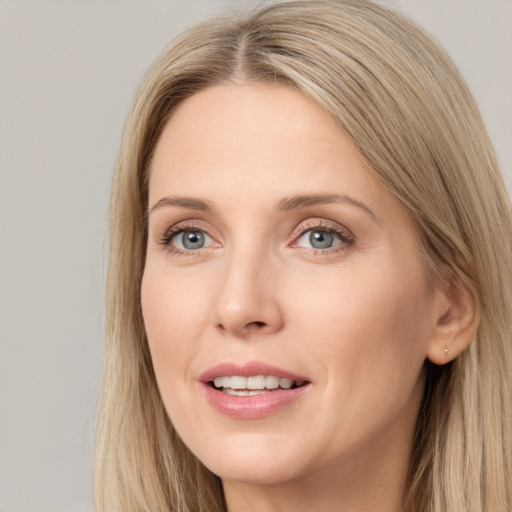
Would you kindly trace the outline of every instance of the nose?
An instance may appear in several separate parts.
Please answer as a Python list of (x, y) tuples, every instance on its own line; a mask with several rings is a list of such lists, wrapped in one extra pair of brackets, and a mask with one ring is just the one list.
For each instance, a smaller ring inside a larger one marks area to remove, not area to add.
[(281, 330), (284, 324), (284, 319), (279, 297), (279, 270), (264, 255), (252, 253), (246, 250), (244, 254), (233, 254), (229, 260), (224, 262), (225, 267), (218, 277), (218, 290), (213, 307), (212, 320), (215, 328), (223, 334), (230, 334), (237, 337), (248, 337), (255, 334), (264, 335), (273, 334)]

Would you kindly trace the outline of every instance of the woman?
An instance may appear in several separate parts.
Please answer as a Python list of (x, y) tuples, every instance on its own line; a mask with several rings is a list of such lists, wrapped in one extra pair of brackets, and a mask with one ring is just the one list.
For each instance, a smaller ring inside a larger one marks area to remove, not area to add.
[(233, 17), (210, 21), (187, 33), (158, 59), (140, 88), (125, 129), (113, 189), (107, 361), (97, 447), (96, 498), (98, 511), (221, 511), (258, 510), (507, 511), (512, 509), (511, 467), (511, 208), (492, 148), (473, 99), (447, 55), (420, 29), (401, 15), (366, 0), (294, 1), (268, 5), (245, 19)]

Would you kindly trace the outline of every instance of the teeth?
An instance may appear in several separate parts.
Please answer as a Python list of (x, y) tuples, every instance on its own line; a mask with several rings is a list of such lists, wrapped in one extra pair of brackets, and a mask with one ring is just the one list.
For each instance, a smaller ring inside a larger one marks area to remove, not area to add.
[(265, 388), (266, 386), (266, 377), (264, 376), (252, 376), (247, 378), (247, 389), (255, 390), (260, 389), (260, 390)]
[(247, 389), (247, 378), (242, 376), (232, 376), (230, 379), (230, 383), (229, 387), (232, 389)]
[(272, 376), (267, 376), (266, 379), (266, 386), (264, 386), (268, 389), (276, 389), (279, 387), (279, 383), (280, 379), (278, 377)]
[(290, 379), (286, 378), (280, 378), (280, 380), (279, 382), (281, 387), (285, 389), (289, 389), (292, 387), (293, 383), (294, 382)]
[(285, 389), (290, 389), (294, 384), (298, 387), (304, 384), (306, 381), (295, 381), (283, 377), (258, 375), (249, 377), (237, 376), (220, 376), (215, 378), (213, 382), (216, 388), (222, 388), (226, 393), (241, 396), (250, 396), (262, 393), (252, 392), (258, 390), (262, 392), (266, 389), (269, 390), (280, 388)]

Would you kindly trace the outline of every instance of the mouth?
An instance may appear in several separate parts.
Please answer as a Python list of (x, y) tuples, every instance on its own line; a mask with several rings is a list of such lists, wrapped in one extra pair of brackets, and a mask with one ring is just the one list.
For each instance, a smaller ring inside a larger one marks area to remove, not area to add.
[(313, 383), (303, 375), (293, 373), (288, 370), (260, 361), (251, 361), (240, 364), (231, 362), (221, 363), (209, 369), (199, 377), (207, 401), (215, 411), (226, 417), (237, 419), (258, 419), (277, 413), (284, 408), (291, 407), (293, 403), (301, 402), (303, 397), (309, 394)]
[(234, 375), (232, 376), (218, 376), (211, 380), (209, 383), (212, 388), (228, 395), (245, 397), (246, 396), (254, 396), (276, 391), (290, 390), (300, 388), (309, 382), (305, 380), (293, 380), (289, 378), (272, 375), (264, 375), (244, 376)]

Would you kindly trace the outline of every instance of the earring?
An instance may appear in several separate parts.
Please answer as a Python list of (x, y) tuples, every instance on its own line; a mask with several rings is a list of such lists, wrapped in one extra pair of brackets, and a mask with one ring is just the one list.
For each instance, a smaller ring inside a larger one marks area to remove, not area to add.
[(443, 351), (443, 355), (446, 357), (448, 355), (449, 351), (448, 347), (447, 349), (446, 347)]

